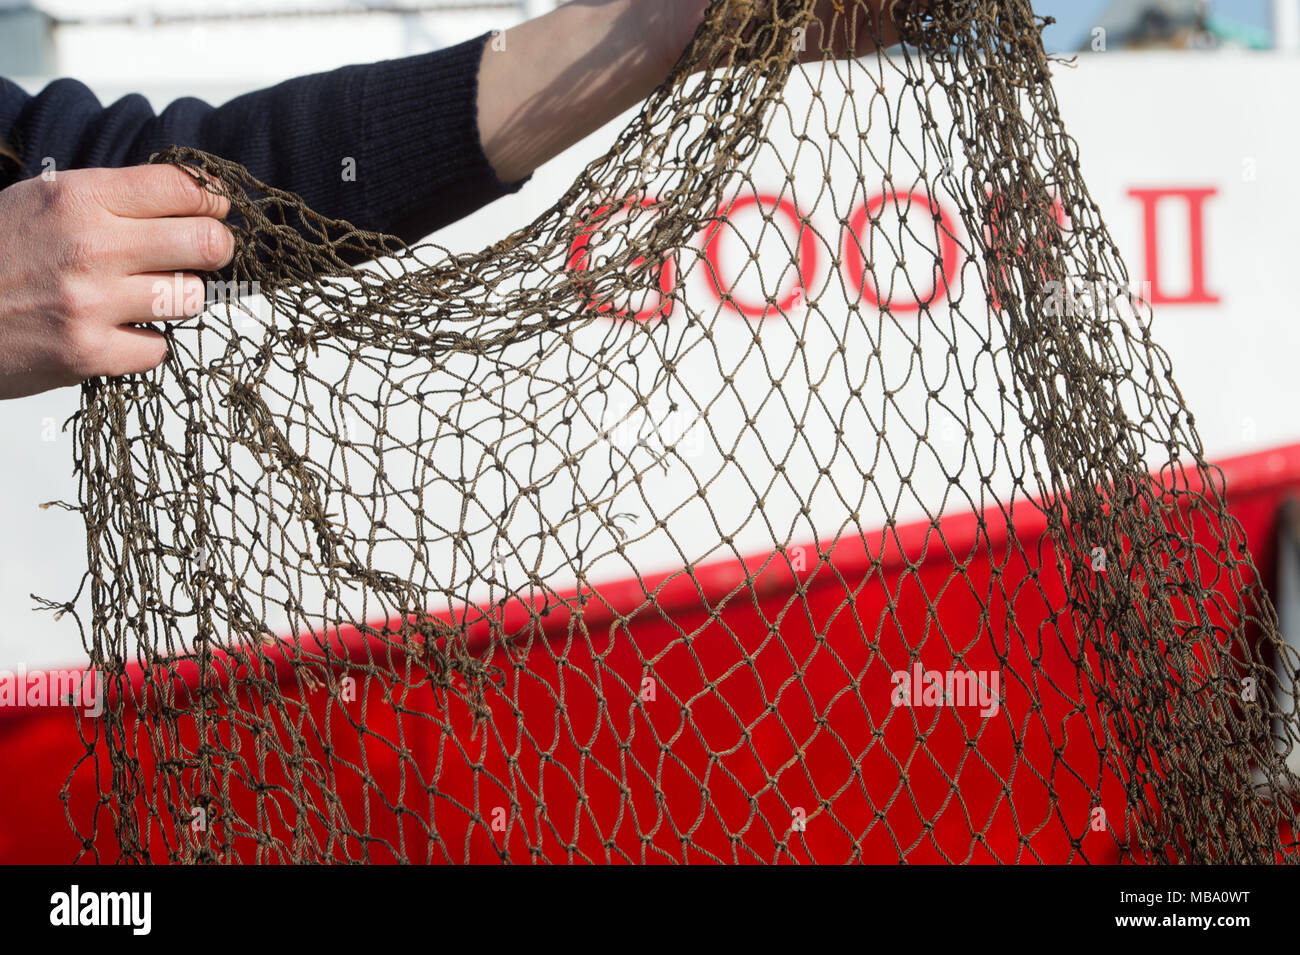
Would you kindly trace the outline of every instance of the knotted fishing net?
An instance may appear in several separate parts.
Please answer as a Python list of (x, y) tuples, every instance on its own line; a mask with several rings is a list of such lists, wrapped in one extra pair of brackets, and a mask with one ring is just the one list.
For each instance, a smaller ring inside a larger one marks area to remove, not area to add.
[(87, 752), (69, 782), (92, 778), (97, 801), (66, 800), (86, 857), (103, 861), (320, 862), (1278, 861), (1296, 859), (1296, 653), (1279, 639), (1275, 614), (1137, 294), (1088, 189), (1056, 105), (1038, 22), (1026, 0), (947, 0), (895, 10), (904, 44), (847, 60), (822, 47), (877, 27), (861, 5), (845, 0), (827, 31), (811, 29), (814, 0), (717, 0), (674, 72), (547, 214), (479, 253), (408, 244), (322, 217), (228, 161), (179, 147), (154, 157), (204, 174), (233, 201), (238, 297), (169, 332), (170, 357), (154, 374), (88, 383), (74, 428), (90, 569), (72, 609), (109, 693), (102, 718), (79, 717)]

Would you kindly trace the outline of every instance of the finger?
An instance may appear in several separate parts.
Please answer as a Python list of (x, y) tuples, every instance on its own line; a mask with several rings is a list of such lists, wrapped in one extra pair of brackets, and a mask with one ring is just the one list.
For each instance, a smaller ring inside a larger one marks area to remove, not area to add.
[(165, 359), (167, 352), (166, 342), (161, 334), (153, 330), (133, 327), (120, 327), (109, 332), (108, 338), (99, 354), (99, 367), (90, 371), (90, 376), (116, 376), (142, 373), (157, 367)]
[(227, 265), (234, 256), (234, 239), (229, 229), (216, 218), (194, 217), (190, 218), (157, 218), (134, 220), (119, 247), (122, 257), (120, 266), (125, 274), (186, 271), (215, 271)]
[(189, 273), (169, 273), (147, 273), (128, 276), (117, 282), (111, 296), (110, 306), (114, 324), (143, 323), (174, 320), (196, 316), (206, 309), (206, 285), (199, 276)]
[[(117, 169), (92, 170), (91, 186), (102, 206), (108, 211), (118, 216), (141, 219), (165, 216), (177, 216), (225, 218), (231, 205), (226, 197), (213, 192), (198, 183), (190, 172), (169, 164), (151, 164)], [(202, 173), (197, 173), (214, 185), (217, 181)]]

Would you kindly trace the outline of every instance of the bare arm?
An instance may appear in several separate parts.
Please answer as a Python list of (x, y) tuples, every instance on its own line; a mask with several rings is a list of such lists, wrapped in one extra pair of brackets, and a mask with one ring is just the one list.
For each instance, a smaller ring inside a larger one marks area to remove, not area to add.
[[(478, 100), (480, 134), (487, 157), (501, 180), (515, 182), (643, 99), (667, 76), (699, 25), (710, 0), (577, 0), (503, 33), (487, 46), (480, 70)], [(846, 13), (837, 13), (835, 0), (824, 0), (807, 39), (807, 59), (820, 59), (823, 41), (819, 30), (836, 39), (831, 45), (841, 55), (860, 55), (874, 49), (877, 30), (887, 43), (896, 37), (888, 15), (880, 13), (887, 0), (839, 0)]]

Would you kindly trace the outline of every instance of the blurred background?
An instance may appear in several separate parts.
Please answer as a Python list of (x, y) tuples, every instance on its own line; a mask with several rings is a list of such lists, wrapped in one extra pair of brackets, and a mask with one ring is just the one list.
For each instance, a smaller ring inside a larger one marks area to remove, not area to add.
[[(1300, 87), (1300, 0), (1034, 0), (1038, 13), (1055, 19), (1044, 39), (1064, 60), (1054, 78), (1066, 126), (1078, 141), (1086, 179), (1138, 283), (1150, 283), (1159, 340), (1167, 347), (1211, 460), (1300, 443), (1300, 381), (1289, 358), (1299, 344), (1292, 281), (1300, 248), (1291, 221), (1300, 210), (1294, 90)], [(71, 76), (88, 84), (105, 104), (126, 93), (144, 93), (158, 110), (178, 96), (197, 96), (214, 104), (292, 76), (432, 50), (545, 13), (552, 1), (379, 0), (0, 0), (0, 75), (34, 93), (52, 78)], [(39, 505), (50, 500), (77, 500), (70, 436), (62, 427), (78, 405), (76, 388), (0, 404), (0, 430), (7, 466), (0, 474), (0, 609), (0, 669), (17, 661), (34, 668), (84, 660), (77, 628), (34, 610), (33, 594), (62, 601), (72, 597), (84, 566), (84, 536), (79, 515)], [(452, 249), (480, 249), (550, 207), (586, 160), (599, 154), (621, 125), (617, 122), (544, 167), (523, 190), (438, 233), (438, 242)]]
[[(0, 74), (11, 78), (74, 74), (90, 82), (185, 82), (202, 86), (238, 82), (242, 88), (358, 60), (385, 58), (436, 49), (492, 28), (503, 28), (557, 6), (555, 0), (227, 0), (0, 0)], [(1106, 50), (1176, 49), (1202, 52), (1234, 48), (1256, 50), (1295, 47), (1297, 26), (1293, 3), (1270, 0), (1033, 0), (1036, 11), (1057, 21), (1045, 32), (1045, 42), (1053, 52), (1093, 52), (1098, 28), (1106, 32)]]

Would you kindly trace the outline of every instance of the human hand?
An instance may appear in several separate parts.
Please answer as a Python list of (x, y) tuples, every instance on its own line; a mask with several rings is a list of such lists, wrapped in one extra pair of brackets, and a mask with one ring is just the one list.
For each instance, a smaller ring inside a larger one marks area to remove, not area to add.
[(19, 182), (0, 192), (0, 398), (20, 397), (75, 383), (91, 377), (140, 373), (160, 365), (167, 351), (162, 334), (136, 325), (197, 315), (205, 298), (203, 281), (194, 272), (220, 269), (232, 259), (235, 240), (220, 220), (230, 211), (228, 201), (201, 188), (189, 174), (171, 165), (149, 165), (118, 169), (69, 170)]

